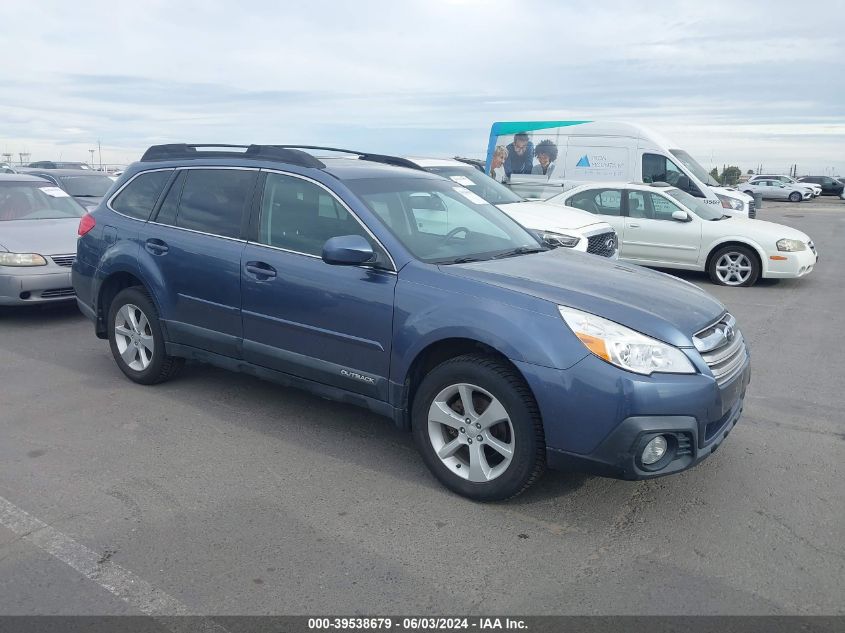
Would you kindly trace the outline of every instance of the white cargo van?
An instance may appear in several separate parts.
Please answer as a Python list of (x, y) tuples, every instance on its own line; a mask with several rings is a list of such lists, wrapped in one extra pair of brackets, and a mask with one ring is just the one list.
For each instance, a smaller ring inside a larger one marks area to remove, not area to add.
[(720, 186), (699, 163), (686, 152), (656, 133), (640, 125), (622, 122), (570, 121), (535, 121), (531, 122), (497, 122), (492, 125), (486, 157), (486, 172), (506, 184), (522, 197), (545, 199), (581, 184), (599, 181), (627, 181), (639, 183), (667, 182), (713, 205), (720, 205), (726, 214), (753, 218), (756, 214), (752, 197), (732, 188)]

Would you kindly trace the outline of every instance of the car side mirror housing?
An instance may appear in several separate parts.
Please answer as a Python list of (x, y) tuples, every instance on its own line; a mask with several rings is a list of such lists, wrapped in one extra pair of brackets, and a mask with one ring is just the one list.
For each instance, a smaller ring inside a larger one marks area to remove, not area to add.
[(330, 238), (324, 245), (322, 251), (322, 258), (325, 263), (333, 265), (347, 265), (352, 266), (376, 262), (376, 255), (371, 244), (363, 237), (359, 235), (345, 235)]
[(687, 212), (681, 210), (677, 210), (672, 213), (672, 219), (681, 222), (686, 222), (691, 219)]

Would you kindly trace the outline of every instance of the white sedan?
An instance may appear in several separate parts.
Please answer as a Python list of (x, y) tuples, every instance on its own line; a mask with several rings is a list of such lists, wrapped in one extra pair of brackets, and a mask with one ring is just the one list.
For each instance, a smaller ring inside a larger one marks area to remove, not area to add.
[(593, 213), (613, 226), (620, 238), (619, 260), (648, 266), (707, 271), (715, 284), (730, 286), (751, 286), (760, 278), (792, 278), (805, 276), (815, 268), (818, 257), (813, 241), (805, 234), (793, 228), (770, 222), (723, 215), (721, 210), (667, 184), (596, 183), (578, 187), (553, 197), (545, 202), (577, 208)]
[(803, 200), (808, 200), (813, 198), (814, 194), (812, 189), (803, 183), (789, 183), (776, 179), (761, 179), (747, 182), (740, 186), (742, 191), (749, 195), (760, 193), (764, 199), (781, 200), (788, 200), (792, 202), (799, 202)]

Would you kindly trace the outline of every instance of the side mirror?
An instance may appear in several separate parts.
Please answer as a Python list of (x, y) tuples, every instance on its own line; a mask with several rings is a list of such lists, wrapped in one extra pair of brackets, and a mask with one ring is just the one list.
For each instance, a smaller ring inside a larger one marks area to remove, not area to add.
[(690, 218), (687, 212), (681, 210), (677, 210), (672, 213), (672, 219), (681, 222), (686, 222), (690, 220)]
[(359, 235), (344, 235), (330, 238), (324, 245), (322, 252), (322, 258), (325, 263), (333, 265), (358, 265), (375, 261), (375, 253), (370, 243), (363, 237)]

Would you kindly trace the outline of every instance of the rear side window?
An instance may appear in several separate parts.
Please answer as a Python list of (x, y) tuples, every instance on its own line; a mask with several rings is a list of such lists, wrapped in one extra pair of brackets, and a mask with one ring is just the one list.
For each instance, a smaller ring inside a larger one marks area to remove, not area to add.
[(621, 215), (621, 191), (617, 189), (612, 189), (594, 190), (595, 189), (581, 192), (571, 197), (566, 204), (569, 206), (577, 208), (596, 214), (619, 216)]
[(117, 196), (111, 203), (111, 208), (120, 213), (141, 220), (147, 220), (167, 181), (171, 177), (172, 169), (142, 173), (134, 178)]
[(157, 222), (191, 230), (227, 237), (240, 237), (244, 214), (251, 199), (258, 172), (253, 170), (206, 169), (192, 169), (183, 171), (174, 183), (156, 218)]

